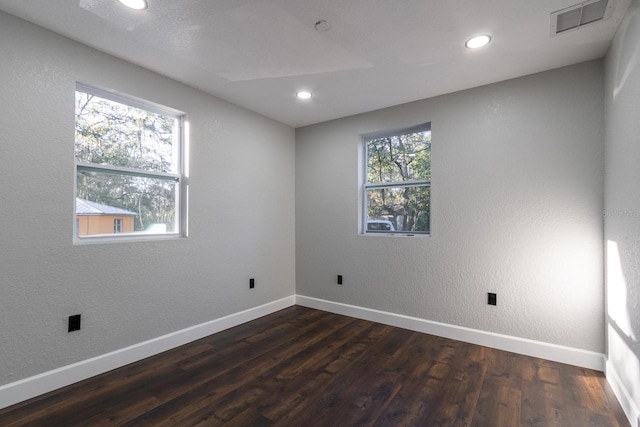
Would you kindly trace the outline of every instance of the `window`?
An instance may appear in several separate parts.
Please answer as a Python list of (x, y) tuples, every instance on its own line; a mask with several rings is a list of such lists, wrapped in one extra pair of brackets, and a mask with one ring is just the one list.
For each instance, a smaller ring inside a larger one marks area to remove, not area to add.
[(363, 137), (365, 154), (363, 228), (363, 234), (400, 234), (409, 235), (430, 233), (431, 177), (431, 128), (430, 123), (394, 132), (380, 133)]
[(76, 89), (75, 106), (75, 136), (76, 200), (74, 241), (134, 238), (160, 236), (180, 236), (184, 235), (186, 182), (182, 171), (183, 154), (182, 115), (174, 110), (127, 98), (84, 86), (78, 85)]

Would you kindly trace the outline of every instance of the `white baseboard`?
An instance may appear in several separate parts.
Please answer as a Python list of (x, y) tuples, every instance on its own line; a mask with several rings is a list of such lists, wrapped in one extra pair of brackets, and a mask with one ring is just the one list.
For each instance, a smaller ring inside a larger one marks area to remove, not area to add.
[(605, 369), (605, 358), (604, 354), (553, 344), (505, 335), (463, 327), (387, 312), (324, 300), (300, 295), (296, 295), (296, 304), (303, 306), (398, 327), (447, 338), (507, 351), (601, 371)]
[[(293, 295), (288, 297), (188, 328), (109, 353), (56, 369), (5, 385), (0, 386), (0, 409), (4, 408), (54, 390), (146, 358), (297, 304), (299, 305), (439, 336), (494, 348), (602, 371), (605, 367), (605, 359), (603, 354), (572, 348), (452, 325), (371, 309), (298, 295)], [(626, 392), (612, 369), (611, 380), (617, 385), (623, 398), (616, 392), (626, 412), (638, 418), (638, 410), (626, 393), (627, 408), (623, 402)]]
[(291, 306), (295, 305), (295, 296), (293, 295), (266, 304), (197, 325), (102, 355), (11, 383), (0, 386), (0, 409), (7, 407), (57, 389), (126, 365), (177, 347), (272, 313)]
[(630, 393), (620, 379), (620, 377), (610, 361), (607, 361), (606, 366), (606, 378), (614, 392), (624, 411), (630, 423), (631, 427), (640, 427), (640, 410), (632, 398)]

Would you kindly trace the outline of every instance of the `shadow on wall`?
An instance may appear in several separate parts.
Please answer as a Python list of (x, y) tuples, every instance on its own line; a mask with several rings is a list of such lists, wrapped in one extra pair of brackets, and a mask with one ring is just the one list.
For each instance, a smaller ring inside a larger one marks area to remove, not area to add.
[[(627, 236), (617, 241), (608, 240), (607, 246), (607, 322), (626, 346), (635, 356), (635, 368), (633, 360), (619, 360), (618, 369), (625, 367), (629, 370), (619, 371), (620, 375), (640, 375), (638, 364), (640, 363), (640, 236), (631, 237)], [(637, 217), (632, 220), (640, 222), (640, 210)], [(610, 346), (615, 344), (610, 337)]]
[(640, 158), (640, 121), (636, 118), (640, 99), (637, 95), (640, 88), (640, 0), (633, 0), (607, 54), (607, 80), (610, 92), (606, 110), (605, 204), (610, 211), (605, 211), (606, 261), (606, 291), (607, 355), (612, 366), (635, 408), (626, 408), (638, 414), (640, 406), (640, 208), (640, 192), (637, 188), (637, 163)]

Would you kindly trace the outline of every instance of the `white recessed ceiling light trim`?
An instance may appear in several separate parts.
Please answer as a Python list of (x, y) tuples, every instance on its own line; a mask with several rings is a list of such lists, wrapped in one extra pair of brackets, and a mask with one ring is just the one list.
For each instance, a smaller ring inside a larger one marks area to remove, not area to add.
[(297, 98), (301, 99), (306, 100), (310, 99), (312, 96), (311, 92), (303, 90), (302, 91), (298, 91), (296, 94)]
[(119, 2), (128, 7), (132, 9), (138, 10), (142, 10), (147, 9), (148, 5), (146, 0), (118, 0)]
[(483, 47), (487, 45), (491, 41), (491, 37), (488, 35), (478, 35), (469, 39), (465, 44), (466, 47), (470, 49), (475, 49)]

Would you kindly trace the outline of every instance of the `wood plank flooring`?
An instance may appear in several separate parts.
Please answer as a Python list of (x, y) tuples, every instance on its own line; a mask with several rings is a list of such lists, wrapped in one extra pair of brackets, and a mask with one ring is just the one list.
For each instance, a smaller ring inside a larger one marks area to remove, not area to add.
[(629, 426), (602, 373), (343, 316), (295, 306), (161, 354), (0, 411), (0, 426), (313, 426), (618, 426)]

